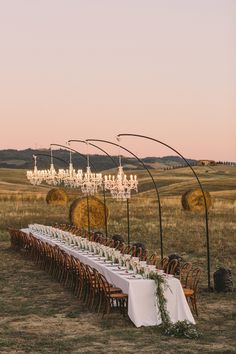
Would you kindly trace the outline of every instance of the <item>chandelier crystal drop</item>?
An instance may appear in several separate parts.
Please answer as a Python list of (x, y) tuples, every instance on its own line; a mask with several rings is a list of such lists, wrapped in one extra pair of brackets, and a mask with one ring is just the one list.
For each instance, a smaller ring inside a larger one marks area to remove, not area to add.
[(27, 178), (31, 184), (36, 185), (40, 185), (45, 178), (45, 171), (37, 169), (37, 156), (35, 155), (33, 155), (34, 161), (34, 169), (32, 170), (28, 170), (26, 174)]
[(131, 191), (133, 190), (137, 192), (139, 190), (137, 189), (138, 183), (137, 176), (135, 175), (130, 175), (129, 179), (126, 174), (124, 172), (120, 161), (120, 165), (118, 168), (118, 172), (116, 176), (105, 176), (104, 181), (104, 185), (106, 190), (109, 190), (113, 198), (117, 199), (118, 200), (126, 200), (130, 198), (131, 196)]

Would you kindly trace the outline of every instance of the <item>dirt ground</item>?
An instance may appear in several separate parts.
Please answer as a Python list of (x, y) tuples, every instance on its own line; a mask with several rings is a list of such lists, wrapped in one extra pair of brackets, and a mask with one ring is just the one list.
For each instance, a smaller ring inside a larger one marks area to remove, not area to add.
[(9, 247), (9, 242), (0, 242), (0, 353), (54, 353), (118, 353), (200, 353), (235, 353), (236, 342), (235, 337), (235, 311), (236, 299), (235, 292), (224, 294), (209, 293), (205, 290), (200, 291), (199, 304), (199, 319), (197, 319), (197, 327), (202, 336), (196, 340), (167, 337), (161, 334), (160, 327), (146, 327), (136, 328), (128, 318), (124, 319), (117, 313), (107, 316), (103, 319), (95, 313), (89, 311), (81, 302), (43, 271), (39, 270), (35, 265), (22, 254), (12, 251)]

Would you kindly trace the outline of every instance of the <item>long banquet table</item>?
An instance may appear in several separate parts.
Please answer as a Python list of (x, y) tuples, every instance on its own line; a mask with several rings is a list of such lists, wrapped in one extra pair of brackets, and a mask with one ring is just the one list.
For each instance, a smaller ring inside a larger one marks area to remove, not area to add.
[[(139, 278), (134, 278), (129, 274), (125, 273), (125, 271), (121, 271), (117, 268), (98, 259), (98, 256), (94, 255), (88, 255), (77, 248), (50, 237), (29, 229), (21, 230), (27, 233), (31, 232), (33, 236), (43, 241), (55, 246), (55, 244), (69, 254), (77, 258), (82, 262), (96, 269), (105, 276), (108, 282), (122, 289), (124, 293), (128, 294), (128, 315), (129, 317), (136, 327), (145, 326), (154, 326), (162, 323), (156, 300), (155, 290), (156, 290), (155, 280)], [(185, 297), (183, 291), (180, 281), (176, 278), (166, 275), (162, 275), (166, 277), (167, 287), (165, 288), (164, 295), (167, 301), (167, 309), (169, 313), (171, 321), (174, 322), (186, 320), (194, 324), (195, 322)]]

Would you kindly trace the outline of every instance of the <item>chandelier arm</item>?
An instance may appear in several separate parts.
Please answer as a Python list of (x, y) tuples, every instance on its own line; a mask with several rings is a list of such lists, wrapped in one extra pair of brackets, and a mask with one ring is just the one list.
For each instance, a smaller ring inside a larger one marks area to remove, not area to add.
[(163, 258), (163, 237), (162, 218), (162, 214), (160, 197), (156, 183), (150, 171), (140, 158), (132, 152), (126, 148), (121, 145), (110, 141), (99, 139), (87, 139), (87, 141), (92, 142), (100, 142), (105, 143), (119, 147), (130, 154), (139, 161), (139, 162), (148, 173), (152, 181), (156, 192), (157, 198), (158, 209), (159, 219), (159, 224), (160, 242), (160, 248), (161, 258)]
[(117, 137), (119, 138), (123, 136), (127, 136), (136, 137), (147, 139), (158, 143), (164, 146), (165, 146), (173, 151), (181, 157), (192, 171), (198, 183), (201, 190), (204, 202), (205, 214), (205, 227), (206, 231), (205, 236), (206, 236), (207, 254), (207, 261), (208, 281), (208, 290), (211, 290), (210, 265), (211, 267), (210, 260), (210, 244), (209, 235), (208, 214), (208, 208), (204, 191), (203, 192), (203, 187), (195, 170), (194, 169), (184, 156), (178, 151), (174, 148), (167, 144), (161, 141), (154, 138), (148, 136), (130, 133), (124, 134), (118, 134)]

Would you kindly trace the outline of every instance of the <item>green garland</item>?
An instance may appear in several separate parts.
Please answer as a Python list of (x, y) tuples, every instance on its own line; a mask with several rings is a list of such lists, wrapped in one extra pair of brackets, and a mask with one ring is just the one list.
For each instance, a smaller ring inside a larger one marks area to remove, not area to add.
[(167, 286), (166, 279), (162, 276), (158, 274), (155, 272), (150, 272), (148, 276), (149, 278), (154, 280), (156, 285), (156, 298), (161, 317), (162, 323), (167, 324), (165, 323), (170, 323), (170, 318), (169, 314), (167, 310), (167, 303), (166, 299), (164, 295), (164, 290)]
[(167, 303), (166, 299), (164, 295), (164, 291), (168, 286), (165, 278), (155, 272), (150, 272), (147, 278), (154, 280), (156, 285), (156, 297), (159, 310), (162, 322), (162, 326), (163, 334), (165, 335), (177, 337), (185, 337), (193, 339), (199, 338), (200, 334), (197, 330), (195, 325), (185, 320), (176, 322), (177, 323), (171, 323), (170, 316), (167, 309)]

